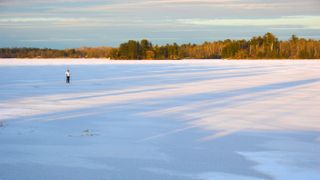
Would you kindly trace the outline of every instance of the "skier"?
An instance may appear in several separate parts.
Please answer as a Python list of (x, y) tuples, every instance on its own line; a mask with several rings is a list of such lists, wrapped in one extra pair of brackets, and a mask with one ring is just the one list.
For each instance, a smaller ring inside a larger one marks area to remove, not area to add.
[(70, 84), (70, 74), (71, 76), (70, 71), (68, 68), (65, 73), (66, 77), (66, 83), (69, 84)]

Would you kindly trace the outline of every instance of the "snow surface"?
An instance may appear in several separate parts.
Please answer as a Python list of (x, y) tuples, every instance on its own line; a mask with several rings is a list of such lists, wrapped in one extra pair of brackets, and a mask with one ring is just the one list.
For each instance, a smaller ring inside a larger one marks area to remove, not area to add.
[[(0, 179), (122, 179), (231, 179), (240, 180), (275, 179), (302, 179), (315, 180), (320, 178), (320, 61), (261, 60), (257, 61), (192, 60), (182, 61), (132, 61), (76, 60), (0, 59)], [(64, 74), (67, 67), (71, 69), (71, 85), (65, 85)]]

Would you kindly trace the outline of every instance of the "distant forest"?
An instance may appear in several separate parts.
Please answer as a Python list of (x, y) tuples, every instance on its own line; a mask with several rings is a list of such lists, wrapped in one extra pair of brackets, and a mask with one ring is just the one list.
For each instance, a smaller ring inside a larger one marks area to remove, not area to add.
[(283, 41), (278, 40), (276, 36), (271, 33), (267, 33), (263, 36), (254, 37), (249, 40), (232, 40), (228, 39), (223, 41), (205, 42), (202, 44), (185, 44), (179, 45), (175, 43), (163, 45), (153, 45), (150, 41), (146, 40), (137, 41), (133, 40), (120, 44), (120, 46), (116, 48), (110, 47), (87, 47), (72, 49), (66, 49), (62, 50), (52, 49), (26, 48), (0, 48), (0, 58), (100, 58), (123, 59), (131, 60), (132, 59), (145, 59), (149, 60), (156, 59), (168, 59), (172, 60), (185, 59), (320, 59), (320, 41), (318, 40), (300, 38), (294, 35), (289, 40)]

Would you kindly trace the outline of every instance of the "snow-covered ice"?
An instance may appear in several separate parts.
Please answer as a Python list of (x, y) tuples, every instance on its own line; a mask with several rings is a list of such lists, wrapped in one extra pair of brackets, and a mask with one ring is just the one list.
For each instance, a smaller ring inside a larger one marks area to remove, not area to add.
[[(320, 61), (261, 60), (257, 61), (190, 60), (186, 61), (137, 61), (69, 60), (0, 59), (0, 180), (15, 179), (131, 179), (231, 179), (240, 180), (275, 179), (299, 179), (320, 180)], [(70, 85), (65, 85), (64, 74), (65, 69), (70, 67), (72, 76)]]

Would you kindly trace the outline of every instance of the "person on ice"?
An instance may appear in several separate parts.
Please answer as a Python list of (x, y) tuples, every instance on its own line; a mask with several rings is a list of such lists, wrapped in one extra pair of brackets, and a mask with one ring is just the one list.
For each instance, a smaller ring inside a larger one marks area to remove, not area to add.
[(70, 74), (71, 76), (70, 71), (68, 68), (65, 73), (66, 77), (66, 83), (69, 84), (70, 84)]

